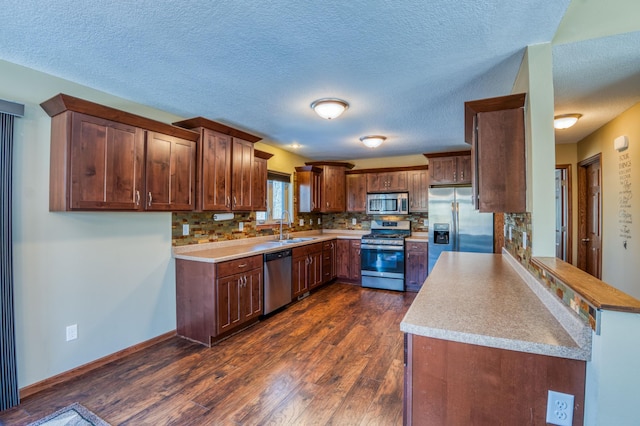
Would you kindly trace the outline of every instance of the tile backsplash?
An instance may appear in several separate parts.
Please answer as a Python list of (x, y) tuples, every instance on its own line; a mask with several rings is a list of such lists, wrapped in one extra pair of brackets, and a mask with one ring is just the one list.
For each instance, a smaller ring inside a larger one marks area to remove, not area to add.
[[(504, 218), (505, 234), (504, 241), (504, 245), (511, 255), (521, 263), (528, 269), (531, 257), (532, 237), (532, 226), (531, 213), (505, 213)], [(523, 235), (525, 231), (527, 235), (526, 249), (524, 245)], [(509, 228), (511, 228), (511, 240), (509, 237)], [(496, 229), (495, 232), (502, 232), (503, 230)]]
[[(255, 213), (234, 213), (234, 219), (216, 222), (213, 218), (214, 212), (173, 212), (172, 217), (172, 246), (179, 246), (256, 237), (261, 237), (279, 234), (279, 224), (257, 225)], [(295, 232), (328, 229), (361, 230), (370, 230), (371, 219), (379, 217), (356, 213), (323, 214), (315, 213), (296, 213), (290, 228), (285, 224), (283, 230), (287, 232)], [(427, 212), (405, 216), (384, 216), (391, 220), (410, 220), (412, 232), (428, 232), (428, 227), (423, 225), (423, 221), (428, 218)], [(183, 224), (189, 224), (189, 235), (183, 236)], [(239, 231), (239, 226), (242, 221), (243, 231)], [(300, 226), (300, 219), (304, 219), (304, 225)], [(356, 225), (352, 224), (352, 219), (356, 219)], [(321, 223), (317, 224), (320, 218)]]

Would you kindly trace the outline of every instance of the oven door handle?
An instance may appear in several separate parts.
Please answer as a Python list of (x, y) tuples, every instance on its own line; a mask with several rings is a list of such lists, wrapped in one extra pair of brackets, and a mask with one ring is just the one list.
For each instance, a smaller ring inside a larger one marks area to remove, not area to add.
[(390, 251), (404, 251), (404, 250), (403, 246), (381, 245), (375, 245), (361, 244), (361, 249), (363, 250), (368, 249)]

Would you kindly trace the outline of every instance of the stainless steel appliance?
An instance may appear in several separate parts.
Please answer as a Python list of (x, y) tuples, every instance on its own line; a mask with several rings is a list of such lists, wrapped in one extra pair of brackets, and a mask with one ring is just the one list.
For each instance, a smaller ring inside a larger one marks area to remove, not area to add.
[(363, 236), (361, 240), (361, 271), (362, 287), (392, 290), (404, 291), (405, 254), (404, 245), (404, 239), (410, 235), (410, 221), (397, 221), (371, 220), (371, 233)]
[(264, 315), (268, 314), (292, 301), (291, 295), (292, 291), (291, 277), (292, 265), (292, 250), (289, 249), (277, 252), (264, 254)]
[(408, 193), (367, 193), (367, 204), (366, 213), (370, 215), (391, 215), (408, 214)]
[(428, 194), (429, 214), (428, 273), (431, 272), (438, 258), (443, 251), (482, 252), (493, 253), (493, 213), (479, 213), (474, 207), (472, 200), (472, 187), (431, 187)]

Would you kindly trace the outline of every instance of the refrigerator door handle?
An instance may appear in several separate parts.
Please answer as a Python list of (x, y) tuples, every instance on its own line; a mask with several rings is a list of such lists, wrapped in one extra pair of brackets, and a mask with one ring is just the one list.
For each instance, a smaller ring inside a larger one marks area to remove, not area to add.
[(451, 203), (452, 225), (451, 234), (452, 250), (457, 252), (457, 205), (456, 201)]
[(455, 203), (456, 207), (456, 213), (455, 211), (456, 216), (456, 220), (455, 224), (456, 230), (455, 228), (456, 246), (456, 251), (460, 251), (460, 245), (459, 224), (459, 203), (457, 202)]

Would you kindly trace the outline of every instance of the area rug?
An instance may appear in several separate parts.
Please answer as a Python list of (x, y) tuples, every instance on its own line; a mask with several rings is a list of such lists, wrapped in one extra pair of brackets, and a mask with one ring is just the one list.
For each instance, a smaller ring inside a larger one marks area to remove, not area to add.
[(29, 424), (28, 426), (110, 426), (110, 424), (101, 419), (96, 415), (85, 407), (78, 403), (73, 404), (55, 412), (35, 422)]

